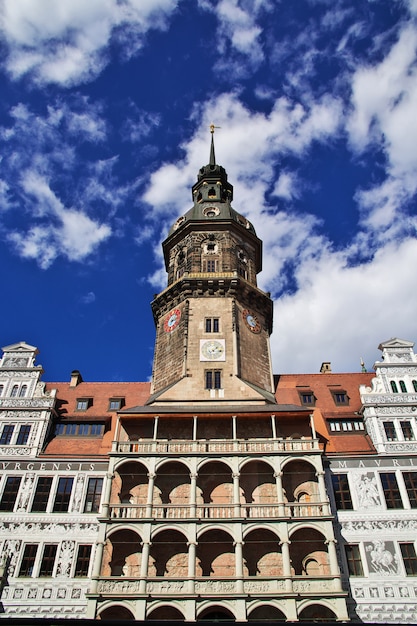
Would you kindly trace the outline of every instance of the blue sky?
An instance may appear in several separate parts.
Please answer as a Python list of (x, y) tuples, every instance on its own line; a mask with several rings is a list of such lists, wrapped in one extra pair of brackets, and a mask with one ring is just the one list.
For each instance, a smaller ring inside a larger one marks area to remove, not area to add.
[(417, 0), (145, 0), (3, 0), (0, 9), (1, 94), (0, 103), (0, 264), (3, 284), (1, 346), (23, 340), (38, 346), (46, 380), (68, 380), (71, 369), (79, 369), (85, 380), (148, 380), (151, 371), (155, 331), (149, 302), (166, 284), (160, 245), (173, 221), (192, 206), (191, 189), (199, 167), (208, 162), (211, 121), (221, 128), (215, 134), (217, 161), (225, 167), (234, 186), (234, 208), (250, 218), (264, 244), (264, 261), (258, 284), (275, 298), (275, 319), (271, 345), (275, 373), (318, 372), (322, 361), (331, 361), (334, 371), (359, 371), (362, 357), (369, 370), (379, 357), (378, 344), (392, 337), (416, 340), (417, 278)]

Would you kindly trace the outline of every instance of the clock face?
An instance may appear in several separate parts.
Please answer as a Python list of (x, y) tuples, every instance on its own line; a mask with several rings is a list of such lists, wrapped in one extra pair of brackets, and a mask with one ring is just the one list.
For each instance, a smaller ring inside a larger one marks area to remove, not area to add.
[(167, 332), (172, 332), (178, 325), (180, 321), (181, 315), (181, 313), (179, 309), (173, 309), (166, 317), (164, 323), (164, 330)]
[(254, 313), (247, 309), (242, 312), (244, 321), (249, 330), (254, 333), (259, 333), (261, 329), (261, 326), (259, 321), (257, 317)]
[(201, 340), (200, 345), (200, 360), (208, 361), (221, 360), (225, 360), (225, 349), (224, 340)]

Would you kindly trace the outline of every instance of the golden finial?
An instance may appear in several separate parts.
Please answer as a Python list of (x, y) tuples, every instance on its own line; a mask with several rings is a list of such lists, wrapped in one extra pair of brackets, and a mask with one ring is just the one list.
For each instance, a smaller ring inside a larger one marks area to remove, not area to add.
[(213, 125), (215, 124), (213, 123), (211, 123), (210, 126), (210, 130), (211, 134), (214, 134), (216, 128), (217, 129), (222, 128), (218, 126)]

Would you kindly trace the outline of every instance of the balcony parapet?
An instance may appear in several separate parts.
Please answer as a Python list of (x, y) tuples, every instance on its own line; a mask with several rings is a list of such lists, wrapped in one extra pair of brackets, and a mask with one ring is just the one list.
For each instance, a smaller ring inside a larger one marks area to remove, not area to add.
[[(190, 589), (193, 588), (193, 593), (201, 596), (226, 595), (241, 593), (242, 578), (217, 579), (200, 578), (192, 579), (149, 579), (145, 580), (138, 578), (100, 578), (97, 585), (97, 593), (102, 596), (135, 596), (142, 594), (153, 596), (183, 596), (190, 593)], [(336, 576), (309, 577), (304, 576), (295, 576), (291, 577), (271, 578), (261, 577), (246, 577), (243, 581), (243, 594), (287, 595), (291, 593), (315, 594), (320, 593), (326, 595), (341, 594), (341, 586), (340, 577)]]
[(117, 441), (113, 442), (112, 453), (124, 455), (140, 455), (171, 454), (175, 455), (212, 454), (228, 454), (232, 453), (247, 454), (315, 452), (320, 451), (318, 439), (255, 439), (253, 440), (187, 440), (169, 441), (165, 440)]
[(274, 504), (252, 504), (242, 503), (237, 505), (229, 504), (165, 505), (154, 505), (150, 506), (129, 504), (109, 504), (109, 518), (115, 520), (171, 519), (183, 520), (190, 519), (208, 520), (219, 519), (275, 519), (322, 518), (330, 515), (328, 503), (319, 502)]

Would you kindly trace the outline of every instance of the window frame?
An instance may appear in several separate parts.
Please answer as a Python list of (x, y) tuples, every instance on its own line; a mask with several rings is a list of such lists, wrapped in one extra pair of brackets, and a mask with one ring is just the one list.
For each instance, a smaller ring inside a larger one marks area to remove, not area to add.
[(345, 544), (345, 553), (348, 571), (349, 576), (356, 577), (364, 577), (364, 572), (363, 563), (360, 550), (360, 545), (357, 543), (350, 544)]
[[(0, 512), (13, 512), (17, 501), (20, 488), (22, 480), (22, 476), (11, 475), (6, 477), (0, 500)], [(8, 485), (13, 483), (16, 486), (12, 489), (8, 489)]]
[(408, 471), (404, 471), (402, 475), (407, 493), (411, 509), (417, 509), (417, 472)]
[[(55, 492), (52, 510), (53, 513), (59, 513), (68, 512), (71, 501), (72, 492), (74, 484), (74, 476), (59, 476), (55, 488)], [(61, 484), (65, 485), (64, 489), (60, 491), (60, 486)], [(68, 489), (67, 487), (70, 483), (70, 488)]]
[(399, 545), (405, 571), (407, 576), (417, 576), (417, 556), (414, 542), (400, 542)]
[(53, 486), (54, 477), (50, 476), (38, 476), (37, 480), (34, 494), (31, 505), (30, 511), (36, 513), (47, 512), (49, 504)]
[(349, 406), (350, 400), (350, 399), (346, 391), (346, 390), (341, 389), (339, 390), (331, 390), (331, 391), (333, 398), (334, 403), (338, 406)]
[(205, 320), (205, 332), (208, 333), (212, 333), (210, 334), (216, 333), (216, 334), (220, 332), (220, 318), (218, 317), (206, 317)]
[(92, 406), (93, 400), (91, 397), (81, 397), (76, 399), (76, 411), (79, 412), (84, 412), (86, 411)]
[(387, 442), (391, 442), (398, 441), (398, 434), (396, 428), (395, 422), (390, 420), (387, 420), (383, 422), (384, 433)]
[(31, 425), (25, 424), (20, 425), (20, 426), (16, 440), (16, 445), (27, 445), (31, 431)]
[[(92, 553), (92, 544), (79, 544), (78, 546), (74, 569), (73, 578), (87, 578), (89, 573), (91, 557)], [(81, 554), (82, 551), (85, 554)]]
[(335, 474), (331, 474), (331, 479), (334, 499), (337, 511), (349, 510), (353, 510), (355, 508), (353, 506), (352, 495), (348, 478), (348, 474), (344, 473), (339, 473)]
[(222, 383), (222, 369), (206, 369), (205, 372), (205, 390), (217, 390), (222, 389), (221, 383)]
[[(395, 472), (380, 472), (379, 476), (384, 494), (384, 496), (387, 510), (404, 509), (404, 505), (401, 494), (398, 484), (397, 477)], [(398, 503), (401, 506), (397, 506)]]
[(40, 559), (38, 574), (38, 577), (43, 578), (48, 578), (53, 577), (55, 569), (58, 545), (54, 543), (46, 543), (43, 544), (42, 555)]
[(11, 443), (13, 436), (15, 428), (15, 424), (4, 424), (3, 427), (0, 437), (0, 445), (11, 445)]
[[(101, 501), (103, 490), (104, 478), (97, 476), (93, 476), (88, 478), (86, 493), (85, 495), (83, 513), (98, 513), (100, 509)], [(91, 508), (87, 505), (91, 504)]]
[(402, 435), (404, 441), (415, 441), (415, 436), (413, 426), (411, 421), (409, 420), (400, 420), (400, 427)]
[[(36, 564), (37, 557), (39, 546), (39, 544), (31, 543), (26, 543), (23, 550), (22, 557), (20, 563), (18, 572), (17, 577), (22, 578), (26, 578), (33, 577), (34, 572)], [(23, 568), (25, 565), (25, 570), (23, 574)]]

